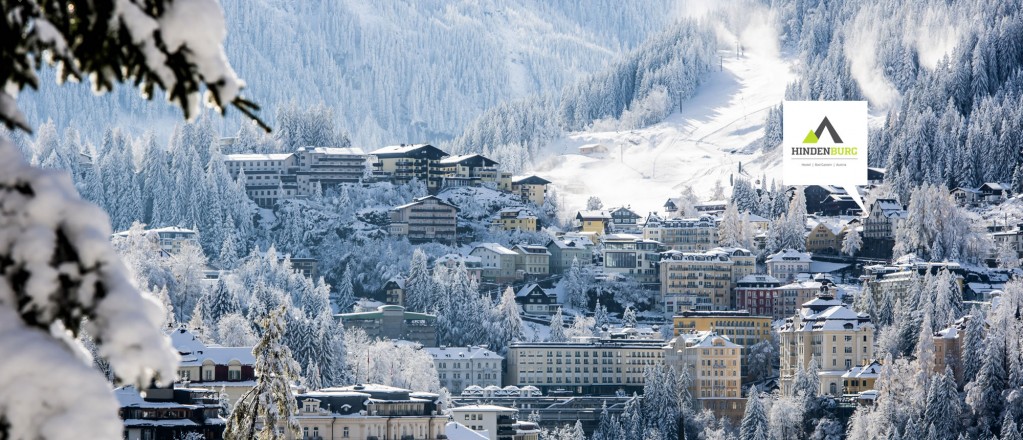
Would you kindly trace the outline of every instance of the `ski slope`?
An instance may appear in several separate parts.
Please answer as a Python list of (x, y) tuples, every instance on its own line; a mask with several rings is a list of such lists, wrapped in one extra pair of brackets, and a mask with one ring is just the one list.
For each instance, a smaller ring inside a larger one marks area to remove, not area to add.
[[(768, 109), (783, 102), (785, 86), (794, 79), (791, 63), (778, 54), (775, 49), (748, 50), (737, 58), (734, 50), (720, 52), (722, 57), (721, 70), (709, 74), (695, 96), (663, 122), (641, 129), (625, 131), (592, 131), (572, 133), (548, 145), (549, 158), (538, 165), (535, 173), (553, 182), (567, 213), (582, 209), (590, 196), (598, 196), (606, 207), (629, 205), (638, 213), (660, 212), (666, 199), (677, 196), (685, 186), (692, 186), (699, 198), (708, 199), (718, 179), (727, 189), (730, 175), (737, 175), (741, 163), (743, 174), (755, 181), (766, 173), (769, 186), (772, 179), (780, 179), (781, 159), (779, 149), (766, 155), (753, 143), (763, 136), (763, 125)], [(578, 147), (590, 144), (601, 144), (610, 151), (605, 158), (580, 156)]]

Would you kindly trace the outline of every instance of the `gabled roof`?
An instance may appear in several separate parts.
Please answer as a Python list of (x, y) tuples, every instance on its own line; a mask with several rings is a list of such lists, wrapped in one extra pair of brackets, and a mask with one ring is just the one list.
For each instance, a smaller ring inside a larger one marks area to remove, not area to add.
[(590, 220), (594, 219), (603, 220), (608, 220), (612, 217), (609, 212), (604, 210), (585, 210), (577, 212), (577, 220)]
[(501, 245), (497, 243), (481, 243), (475, 247), (471, 253), (477, 250), (482, 248), (495, 253), (503, 255), (516, 255), (516, 252)]
[(393, 211), (398, 210), (421, 204), (422, 204), (429, 200), (435, 200), (437, 204), (454, 208), (456, 211), (460, 209), (457, 206), (447, 202), (437, 197), (432, 195), (426, 196), (414, 199), (412, 202), (402, 205), (394, 207), (390, 210)]
[(549, 242), (547, 246), (549, 248), (552, 246), (562, 249), (567, 249), (588, 250), (588, 245), (592, 245), (592, 242), (585, 240), (575, 240), (577, 239), (562, 240), (554, 239)]
[(516, 293), (516, 297), (523, 298), (534, 292), (534, 291), (550, 297), (554, 296), (553, 294), (549, 293), (544, 289), (537, 284), (531, 283), (524, 286)]
[(785, 249), (769, 256), (766, 262), (789, 262), (793, 261), (804, 262), (810, 263), (811, 257), (810, 253), (797, 251), (793, 249)]
[(628, 207), (617, 207), (619, 208), (614, 208), (609, 211), (613, 218), (614, 214), (624, 214), (625, 217), (638, 219), (642, 217), (633, 211)]
[(528, 176), (517, 176), (513, 178), (513, 184), (518, 185), (546, 185), (551, 183), (550, 181), (534, 175), (530, 175)]
[(779, 280), (773, 276), (762, 274), (752, 274), (748, 275), (737, 281), (737, 283), (771, 283), (778, 284)]
[(213, 345), (207, 345), (200, 340), (190, 331), (184, 328), (173, 329), (169, 334), (173, 345), (178, 351), (181, 356), (181, 366), (201, 366), (207, 359), (217, 365), (227, 365), (234, 360), (242, 365), (251, 365), (256, 362), (252, 351), (253, 347), (224, 347)]
[(400, 144), (402, 145), (387, 146), (369, 153), (380, 158), (420, 157), (430, 158), (434, 160), (449, 156), (449, 154), (429, 144)]
[(467, 154), (465, 155), (456, 155), (447, 157), (439, 161), (440, 164), (448, 165), (468, 163), (477, 166), (492, 166), (499, 163), (495, 161), (479, 154)]
[(528, 245), (518, 244), (512, 249), (521, 254), (540, 255), (545, 255), (549, 256), (551, 255), (549, 251), (545, 246), (533, 245)]

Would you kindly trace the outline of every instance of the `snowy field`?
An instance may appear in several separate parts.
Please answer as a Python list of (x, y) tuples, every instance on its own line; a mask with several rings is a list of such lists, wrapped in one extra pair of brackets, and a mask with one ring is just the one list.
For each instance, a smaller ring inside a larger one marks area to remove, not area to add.
[[(535, 173), (553, 181), (569, 212), (584, 208), (588, 196), (600, 197), (606, 206), (630, 205), (641, 215), (660, 210), (667, 197), (676, 197), (686, 185), (691, 185), (701, 198), (708, 198), (715, 183), (719, 178), (727, 188), (729, 175), (736, 174), (741, 163), (744, 173), (754, 181), (766, 172), (769, 185), (771, 179), (780, 177), (780, 150), (767, 155), (757, 149), (745, 148), (763, 136), (763, 125), (768, 109), (783, 101), (785, 85), (795, 78), (791, 64), (770, 45), (748, 48), (737, 60), (734, 51), (721, 51), (723, 70), (710, 73), (694, 97), (664, 121), (646, 128), (626, 131), (593, 131), (573, 133), (548, 145), (551, 157), (537, 166)], [(610, 150), (606, 158), (600, 159), (578, 155), (578, 146), (600, 143)]]

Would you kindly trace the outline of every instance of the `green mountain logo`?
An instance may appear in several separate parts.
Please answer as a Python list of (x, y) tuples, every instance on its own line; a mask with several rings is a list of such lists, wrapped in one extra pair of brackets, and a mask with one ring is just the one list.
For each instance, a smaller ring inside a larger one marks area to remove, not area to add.
[(802, 143), (807, 144), (816, 144), (826, 129), (833, 142), (839, 144), (844, 143), (826, 116), (825, 116), (816, 130), (810, 130)]

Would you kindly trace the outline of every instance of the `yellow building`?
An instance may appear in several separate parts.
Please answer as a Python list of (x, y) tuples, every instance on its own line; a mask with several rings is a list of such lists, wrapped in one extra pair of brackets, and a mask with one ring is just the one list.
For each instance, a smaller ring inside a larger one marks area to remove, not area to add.
[(778, 330), (780, 359), (780, 385), (783, 392), (790, 396), (797, 370), (808, 368), (812, 358), (817, 361), (821, 386), (820, 394), (841, 395), (844, 385), (842, 376), (854, 366), (870, 360), (873, 354), (874, 328), (868, 316), (858, 314), (830, 296), (821, 296), (804, 304), (799, 313), (787, 319)]
[(505, 385), (535, 386), (545, 393), (558, 389), (570, 390), (576, 394), (613, 395), (620, 390), (629, 394), (642, 391), (645, 369), (664, 361), (663, 339), (614, 339), (592, 337), (588, 338), (577, 338), (571, 342), (514, 342), (509, 346), (506, 359)]
[(611, 220), (610, 212), (599, 210), (578, 211), (576, 219), (579, 223), (580, 231), (586, 233), (592, 233), (598, 235), (603, 235), (607, 230)]
[(840, 253), (842, 248), (842, 243), (849, 227), (855, 228), (859, 224), (858, 220), (850, 224), (850, 220), (856, 220), (855, 218), (821, 217), (808, 219), (808, 223), (812, 225), (805, 241), (807, 252), (813, 253), (836, 254)]
[(710, 332), (727, 337), (731, 341), (742, 347), (742, 376), (746, 376), (747, 357), (749, 347), (761, 342), (770, 340), (772, 336), (771, 317), (765, 316), (753, 316), (747, 311), (684, 311), (673, 317), (674, 336), (702, 332)]
[(719, 417), (728, 417), (734, 421), (741, 420), (745, 407), (745, 402), (741, 394), (742, 346), (732, 343), (728, 338), (709, 331), (681, 334), (670, 341), (665, 348), (665, 362), (676, 371), (688, 370), (692, 378), (690, 392), (702, 409), (710, 409)]
[(444, 414), (444, 405), (439, 395), (373, 384), (367, 384), (324, 389), (295, 395), (300, 410), (295, 417), (300, 427), (300, 437), (292, 437), (290, 433), (285, 434), (290, 439), (316, 439), (335, 440), (376, 438), (381, 439), (397, 439), (410, 438), (432, 440), (447, 438), (445, 432), (448, 415)]
[(546, 200), (547, 186), (552, 182), (534, 175), (519, 177), (513, 179), (511, 185), (511, 192), (522, 196), (523, 201), (530, 202), (537, 206), (542, 206)]
[(715, 248), (705, 252), (690, 252), (668, 251), (661, 254), (659, 265), (659, 274), (661, 290), (661, 298), (665, 313), (669, 316), (685, 310), (733, 310), (735, 305), (733, 290), (736, 282), (755, 271), (755, 257), (750, 251), (739, 248)]
[(523, 231), (534, 232), (539, 230), (538, 219), (530, 210), (520, 207), (508, 208), (503, 209), (491, 219), (491, 230), (516, 231)]
[(843, 385), (843, 394), (858, 394), (866, 391), (875, 389), (875, 383), (881, 371), (881, 364), (875, 360), (865, 361), (863, 365), (857, 366), (852, 368), (842, 375)]

